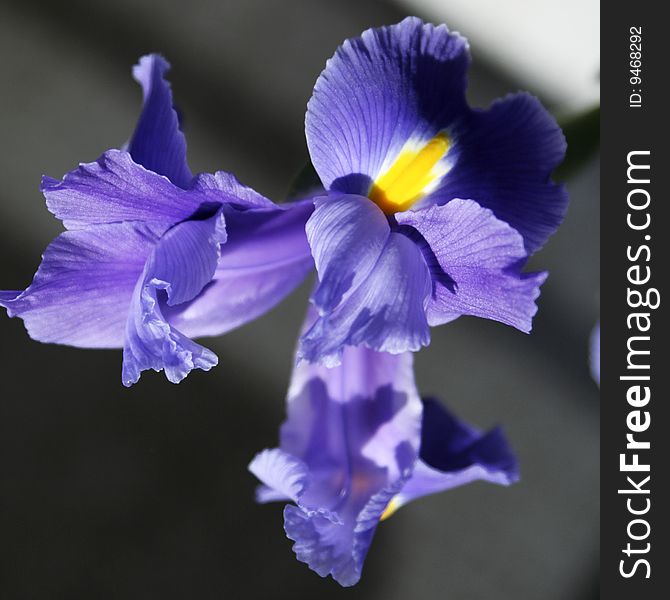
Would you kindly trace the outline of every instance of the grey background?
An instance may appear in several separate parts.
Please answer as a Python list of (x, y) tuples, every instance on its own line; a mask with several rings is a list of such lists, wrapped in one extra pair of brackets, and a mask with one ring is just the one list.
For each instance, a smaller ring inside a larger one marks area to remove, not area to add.
[[(295, 338), (305, 309), (307, 284), (267, 316), (237, 331), (205, 343), (219, 355), (220, 365), (209, 373), (194, 372), (179, 387), (150, 372), (128, 391), (120, 383), (121, 353), (42, 345), (27, 338), (21, 321), (0, 316), (0, 599), (300, 598), (433, 599), (578, 599), (595, 597), (597, 590), (599, 495), (599, 394), (587, 371), (588, 335), (599, 314), (599, 170), (596, 159), (569, 182), (571, 205), (566, 222), (532, 264), (552, 273), (544, 286), (534, 332), (529, 337), (496, 323), (465, 318), (433, 331), (433, 344), (417, 356), (417, 377), (422, 392), (437, 395), (461, 415), (482, 428), (502, 423), (521, 461), (522, 481), (509, 489), (478, 483), (408, 505), (379, 527), (360, 585), (350, 591), (321, 579), (295, 560), (282, 528), (281, 506), (256, 506), (252, 501), (255, 482), (245, 467), (256, 451), (276, 443)], [(307, 159), (303, 133), (304, 108), (316, 77), (339, 43), (369, 27), (398, 21), (406, 14), (393, 3), (343, 0), (225, 1), (126, 0), (58, 3), (28, 0), (0, 3), (0, 289), (20, 289), (28, 285), (44, 248), (61, 227), (47, 211), (38, 189), (41, 173), (59, 177), (80, 162), (94, 160), (104, 149), (121, 146), (132, 130), (140, 108), (140, 92), (129, 71), (141, 53), (160, 51), (174, 64), (171, 79), (185, 122), (193, 171), (228, 170), (271, 198), (283, 198), (293, 175)], [(479, 106), (520, 86), (487, 68), (475, 48), (469, 96)]]

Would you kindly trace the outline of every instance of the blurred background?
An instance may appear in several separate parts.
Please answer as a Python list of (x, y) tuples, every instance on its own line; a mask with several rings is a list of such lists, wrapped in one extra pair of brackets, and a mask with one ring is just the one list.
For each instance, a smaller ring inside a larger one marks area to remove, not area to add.
[[(438, 396), (461, 416), (482, 428), (502, 424), (521, 460), (522, 481), (509, 489), (478, 483), (412, 503), (379, 527), (359, 586), (346, 591), (296, 561), (282, 529), (282, 505), (257, 506), (253, 501), (255, 482), (245, 467), (256, 451), (276, 444), (296, 335), (304, 313), (309, 285), (304, 286), (271, 313), (238, 331), (204, 342), (219, 355), (220, 365), (209, 373), (194, 372), (179, 386), (170, 385), (162, 374), (146, 373), (130, 391), (120, 385), (121, 351), (85, 351), (30, 341), (20, 320), (0, 315), (0, 599), (336, 598), (394, 599), (589, 599), (597, 597), (599, 514), (599, 397), (588, 370), (588, 336), (599, 314), (599, 185), (597, 156), (593, 156), (567, 180), (572, 202), (565, 223), (531, 265), (549, 270), (532, 336), (492, 322), (466, 318), (433, 331), (433, 344), (417, 356), (417, 376), (421, 392)], [(142, 96), (129, 71), (140, 55), (157, 50), (171, 60), (174, 95), (184, 115), (192, 171), (226, 170), (273, 199), (283, 198), (293, 176), (307, 160), (303, 129), (304, 109), (317, 76), (339, 43), (371, 26), (395, 23), (409, 13), (448, 24), (470, 38), (473, 56), (469, 95), (472, 104), (482, 106), (511, 91), (529, 88), (558, 116), (598, 103), (598, 1), (409, 0), (394, 2), (351, 0), (231, 0), (0, 1), (0, 289), (21, 289), (29, 284), (45, 246), (62, 228), (46, 209), (38, 188), (42, 173), (57, 177), (128, 139), (139, 113)]]

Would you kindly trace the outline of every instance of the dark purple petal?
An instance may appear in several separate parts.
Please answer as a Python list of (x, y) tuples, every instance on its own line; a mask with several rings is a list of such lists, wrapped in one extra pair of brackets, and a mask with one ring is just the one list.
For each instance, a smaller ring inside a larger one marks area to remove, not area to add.
[(127, 148), (134, 161), (148, 170), (167, 177), (175, 186), (187, 188), (192, 177), (186, 158), (186, 142), (180, 127), (178, 116), (173, 106), (172, 92), (165, 76), (170, 67), (169, 63), (158, 54), (142, 56), (139, 62), (133, 69), (133, 76), (142, 87), (144, 105), (134, 133)]
[(47, 177), (43, 177), (41, 190), (45, 194), (48, 209), (70, 229), (78, 229), (92, 225), (125, 221), (142, 221), (158, 223), (173, 224), (189, 217), (198, 211), (202, 205), (211, 200), (204, 194), (184, 190), (172, 184), (166, 177), (150, 171), (133, 161), (129, 153), (117, 150), (110, 150), (102, 155), (96, 162), (83, 164), (69, 173), (60, 181)]
[(174, 383), (181, 381), (194, 368), (208, 370), (217, 364), (217, 357), (209, 350), (193, 342), (167, 321), (163, 314), (161, 304), (172, 305), (189, 301), (198, 294), (211, 279), (216, 268), (220, 245), (226, 241), (226, 230), (223, 215), (221, 210), (207, 220), (183, 222), (169, 230), (156, 245), (134, 290), (127, 322), (124, 350), (122, 379), (125, 386), (130, 386), (138, 380), (141, 372), (148, 369), (164, 370), (167, 378)]
[(4, 307), (10, 302), (14, 301), (18, 296), (22, 294), (22, 292), (17, 290), (0, 290), (0, 304)]
[(496, 428), (486, 433), (482, 433), (459, 420), (436, 400), (425, 399), (424, 406), (420, 458), (411, 476), (402, 489), (390, 502), (387, 515), (408, 502), (423, 496), (447, 490), (477, 480), (482, 480), (502, 485), (510, 485), (518, 480), (518, 463), (501, 430)]
[(267, 312), (298, 286), (314, 266), (305, 232), (305, 223), (313, 208), (311, 201), (289, 205), (285, 209), (276, 207), (272, 210), (254, 210), (240, 211), (233, 209), (226, 210), (226, 219), (229, 235), (227, 243), (221, 247), (221, 254), (212, 281), (192, 301), (178, 306), (165, 308), (164, 314), (171, 324), (190, 337), (222, 334)]
[(520, 273), (527, 256), (521, 236), (507, 224), (497, 219), (490, 210), (481, 207), (474, 201), (455, 199), (443, 206), (433, 206), (419, 210), (396, 214), (396, 218), (401, 227), (412, 227), (405, 232), (421, 246), (431, 270), (433, 290), (427, 305), (428, 323), (433, 326), (448, 322), (462, 315), (472, 315), (496, 320), (527, 332), (532, 328), (532, 318), (537, 310), (535, 301), (539, 294), (539, 287), (547, 277), (545, 273)]
[(118, 223), (77, 231), (69, 231), (60, 235), (47, 247), (41, 264), (30, 286), (23, 292), (1, 293), (0, 304), (7, 308), (9, 316), (17, 316), (23, 319), (29, 334), (35, 340), (89, 348), (115, 348), (123, 346), (125, 325), (134, 288), (153, 246), (163, 232), (162, 228), (139, 223)]
[(545, 110), (537, 99), (526, 93), (521, 93), (496, 101), (487, 111), (473, 111), (459, 125), (453, 151), (455, 165), (442, 180), (442, 185), (430, 195), (432, 201), (442, 204), (456, 198), (473, 199), (483, 206), (492, 210), (498, 218), (508, 223), (523, 236), (527, 250), (534, 253), (561, 224), (567, 208), (568, 197), (564, 187), (551, 182), (551, 173), (563, 159), (566, 147), (564, 136), (553, 117)]
[(512, 481), (518, 477), (518, 467), (516, 458), (509, 447), (499, 428), (493, 429), (486, 433), (482, 433), (477, 429), (458, 419), (438, 401), (431, 398), (423, 399), (423, 414), (420, 458), (426, 465), (443, 472), (456, 472), (477, 463), (492, 471), (499, 471)]
[(451, 125), (467, 109), (465, 101), (466, 71), (469, 61), (467, 41), (458, 34), (449, 32), (444, 24), (438, 27), (422, 23), (418, 18), (408, 17), (399, 24), (365, 31), (360, 37), (347, 40), (329, 61), (317, 81), (306, 114), (306, 136), (312, 162), (326, 189), (366, 195), (371, 182), (384, 172), (396, 158), (407, 142), (424, 142)]
[(315, 210), (306, 227), (320, 280), (312, 299), (321, 316), (300, 339), (299, 357), (312, 361), (322, 361), (331, 366), (337, 364), (343, 347), (362, 345), (378, 351), (396, 353), (419, 349), (430, 341), (424, 306), (431, 289), (428, 268), (417, 246), (405, 236), (391, 231), (384, 215), (370, 200), (356, 196), (341, 196), (334, 199), (319, 200)]

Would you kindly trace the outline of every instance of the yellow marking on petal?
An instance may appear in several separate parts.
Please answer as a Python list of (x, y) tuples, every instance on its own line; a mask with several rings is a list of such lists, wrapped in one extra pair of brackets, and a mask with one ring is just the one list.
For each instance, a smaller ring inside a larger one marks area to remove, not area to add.
[(445, 155), (450, 147), (449, 139), (445, 133), (439, 133), (418, 150), (403, 150), (388, 170), (373, 183), (369, 196), (386, 214), (392, 214), (406, 210), (422, 197), (426, 189), (440, 174), (435, 172), (435, 166)]
[(380, 517), (380, 522), (388, 518), (394, 514), (401, 505), (396, 496), (395, 498), (394, 496), (388, 504), (383, 512)]

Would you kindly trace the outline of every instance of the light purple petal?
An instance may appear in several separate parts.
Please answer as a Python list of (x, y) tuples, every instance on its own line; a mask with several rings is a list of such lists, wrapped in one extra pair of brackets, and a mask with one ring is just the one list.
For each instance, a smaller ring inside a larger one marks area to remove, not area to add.
[(210, 219), (185, 221), (167, 231), (156, 246), (146, 267), (147, 276), (169, 283), (167, 291), (167, 304), (172, 307), (192, 299), (210, 282), (217, 267), (221, 246), (227, 239), (226, 222), (222, 211), (209, 218)]
[(330, 366), (337, 365), (343, 347), (361, 345), (383, 352), (399, 353), (418, 349), (430, 341), (424, 306), (431, 289), (428, 268), (417, 246), (403, 235), (391, 231), (382, 212), (369, 199), (353, 196), (342, 196), (335, 199), (319, 200), (307, 226), (308, 236), (321, 280), (312, 299), (320, 314), (316, 322), (301, 338), (299, 356), (312, 362), (322, 361)]
[[(281, 429), (281, 446), (283, 450), (303, 460), (310, 466), (321, 460), (336, 462), (349, 452), (347, 445), (351, 440), (345, 434), (344, 423), (336, 416), (345, 410), (352, 410), (343, 406), (358, 399), (370, 399), (368, 404), (361, 404), (358, 412), (380, 410), (382, 406), (375, 406), (371, 399), (380, 394), (392, 392), (408, 400), (408, 408), (399, 421), (392, 421), (366, 449), (373, 454), (379, 443), (385, 442), (393, 447), (399, 437), (405, 437), (418, 447), (419, 438), (418, 421), (413, 422), (420, 414), (420, 405), (414, 379), (412, 354), (408, 353), (395, 355), (376, 352), (363, 347), (347, 347), (343, 352), (340, 365), (332, 369), (317, 363), (301, 361), (294, 366), (287, 398), (288, 417)], [(382, 447), (374, 461), (379, 465), (394, 470), (395, 455), (390, 458)], [(306, 329), (316, 317), (312, 309), (306, 323)], [(364, 425), (364, 418), (360, 423), (352, 422), (352, 428)], [(370, 426), (377, 427), (381, 414)]]
[(432, 326), (448, 322), (462, 315), (472, 315), (496, 320), (527, 332), (532, 328), (532, 318), (537, 310), (535, 300), (539, 295), (539, 287), (547, 276), (543, 273), (520, 273), (527, 256), (521, 236), (507, 224), (495, 218), (491, 211), (470, 200), (455, 199), (443, 206), (435, 206), (395, 215), (399, 225), (414, 228), (405, 232), (421, 245), (431, 270), (433, 291), (427, 306), (428, 321)]
[[(376, 527), (389, 499), (407, 479), (417, 458), (420, 437), (421, 405), (414, 383), (411, 354), (392, 355), (361, 348), (346, 348), (343, 353), (341, 366), (332, 369), (304, 362), (296, 365), (288, 396), (288, 417), (281, 430), (281, 450), (274, 455), (262, 454), (255, 460), (268, 464), (277, 460), (280, 464), (274, 468), (253, 468), (261, 473), (260, 479), (274, 491), (274, 497), (292, 496), (297, 506), (287, 506), (284, 513), (286, 534), (293, 540), (297, 557), (322, 576), (331, 575), (343, 586), (353, 585), (360, 577), (362, 566)], [(273, 499), (273, 491), (262, 489), (261, 500)], [(316, 316), (311, 313), (307, 326)]]
[(175, 185), (182, 188), (188, 187), (192, 175), (188, 166), (186, 156), (186, 142), (180, 127), (178, 116), (174, 109), (171, 88), (165, 76), (171, 65), (158, 54), (142, 56), (139, 62), (133, 69), (133, 76), (142, 87), (144, 103), (143, 109), (132, 137), (127, 148), (134, 161), (148, 170), (166, 177)]
[(219, 255), (219, 247), (226, 239), (224, 216), (220, 211), (207, 220), (183, 222), (169, 230), (156, 245), (135, 288), (128, 317), (124, 349), (122, 382), (128, 387), (138, 380), (141, 372), (148, 369), (164, 370), (169, 382), (178, 383), (194, 368), (208, 370), (217, 364), (217, 357), (209, 350), (193, 342), (180, 331), (168, 323), (163, 314), (161, 304), (171, 305), (187, 301), (197, 295), (213, 276)]
[(360, 37), (347, 40), (329, 61), (316, 83), (306, 116), (306, 136), (312, 162), (326, 189), (366, 195), (371, 182), (387, 169), (409, 140), (426, 141), (452, 124), (467, 108), (465, 103), (466, 71), (469, 61), (467, 41), (458, 34), (449, 32), (444, 24), (438, 27), (422, 23), (418, 18), (408, 17), (399, 24), (365, 31)]
[(239, 182), (235, 176), (224, 171), (219, 171), (213, 174), (205, 173), (198, 174), (190, 185), (190, 189), (212, 202), (220, 204), (231, 204), (241, 208), (249, 209), (253, 208), (260, 209), (278, 210), (277, 205), (251, 188)]
[(319, 279), (319, 283), (312, 297), (312, 301), (322, 315), (333, 309), (346, 297), (350, 295), (367, 277), (376, 264), (390, 234), (388, 220), (375, 204), (360, 196), (334, 194), (329, 197), (316, 199), (315, 209), (306, 226), (307, 237), (311, 247)]
[(24, 292), (3, 293), (0, 304), (8, 309), (9, 316), (17, 316), (23, 319), (29, 334), (35, 340), (87, 348), (117, 348), (123, 346), (125, 325), (134, 288), (146, 261), (163, 230), (140, 223), (119, 223), (99, 226), (87, 230), (69, 231), (60, 235), (48, 246), (32, 283)]
[(313, 208), (311, 201), (289, 205), (285, 209), (276, 207), (272, 210), (225, 210), (229, 239), (221, 249), (221, 254), (212, 281), (190, 302), (179, 306), (166, 308), (164, 314), (171, 324), (190, 337), (205, 335), (219, 335), (250, 321), (270, 310), (300, 284), (313, 267), (313, 263), (305, 232), (305, 223)]
[(533, 252), (540, 248), (561, 223), (567, 208), (568, 197), (564, 186), (551, 183), (551, 174), (564, 157), (566, 148), (565, 138), (555, 120), (542, 106), (537, 99), (526, 93), (519, 93), (497, 101), (486, 111), (473, 111), (459, 125), (453, 150), (454, 166), (443, 179), (441, 187), (431, 194), (432, 201), (442, 204), (454, 198), (469, 198), (492, 210), (497, 217), (509, 224), (523, 236), (527, 250)]
[(249, 471), (265, 484), (257, 492), (257, 501), (264, 502), (283, 500), (292, 500), (297, 502), (299, 496), (304, 489), (308, 471), (307, 467), (302, 461), (279, 449), (267, 449), (257, 454), (249, 465)]
[(198, 211), (209, 199), (205, 195), (181, 189), (173, 184), (165, 177), (148, 170), (135, 162), (127, 152), (111, 150), (102, 155), (96, 162), (81, 165), (69, 173), (60, 181), (47, 177), (42, 179), (42, 188), (49, 210), (70, 229), (78, 229), (92, 225), (125, 221), (142, 221), (169, 224), (173, 224), (189, 217)]

